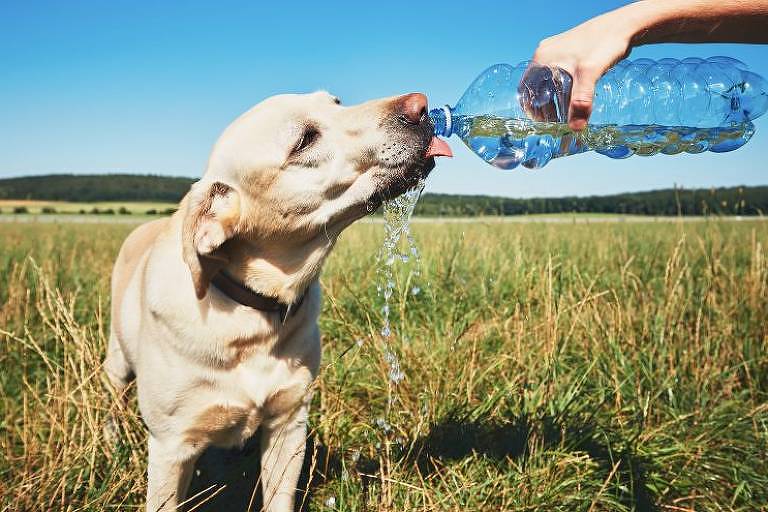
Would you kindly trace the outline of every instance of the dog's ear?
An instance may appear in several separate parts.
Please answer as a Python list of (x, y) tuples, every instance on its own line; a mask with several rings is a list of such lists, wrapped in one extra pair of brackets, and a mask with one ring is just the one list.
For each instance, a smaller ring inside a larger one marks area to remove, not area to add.
[(194, 184), (185, 201), (182, 232), (183, 257), (190, 270), (197, 298), (202, 299), (206, 294), (211, 280), (216, 273), (229, 262), (229, 257), (223, 244), (235, 234), (240, 217), (240, 205), (239, 196), (236, 190), (222, 182), (205, 183), (199, 182)]

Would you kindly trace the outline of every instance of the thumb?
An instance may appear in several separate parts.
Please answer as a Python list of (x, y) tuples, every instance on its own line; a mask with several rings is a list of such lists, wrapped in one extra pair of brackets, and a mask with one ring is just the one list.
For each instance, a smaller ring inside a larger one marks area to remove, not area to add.
[(595, 89), (595, 85), (600, 75), (590, 70), (578, 69), (575, 74), (568, 114), (569, 126), (573, 129), (578, 131), (585, 128), (589, 119), (592, 109)]

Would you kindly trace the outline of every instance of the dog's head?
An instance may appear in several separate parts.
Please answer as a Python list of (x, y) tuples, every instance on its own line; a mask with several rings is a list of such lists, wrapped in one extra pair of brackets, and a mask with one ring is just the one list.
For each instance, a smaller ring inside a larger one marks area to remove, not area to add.
[(232, 255), (222, 249), (229, 240), (236, 240), (255, 251), (276, 251), (276, 247), (291, 248), (298, 255), (309, 249), (328, 250), (340, 232), (354, 221), (376, 209), (383, 200), (395, 197), (412, 187), (434, 167), (434, 156), (451, 155), (446, 144), (434, 137), (432, 124), (427, 115), (427, 101), (425, 95), (415, 94), (372, 101), (349, 107), (343, 106), (338, 98), (324, 92), (305, 95), (282, 95), (269, 98), (242, 115), (225, 130), (214, 147), (203, 179), (194, 185), (182, 208), (184, 219), (184, 257), (192, 271), (198, 297), (205, 295), (209, 279)]

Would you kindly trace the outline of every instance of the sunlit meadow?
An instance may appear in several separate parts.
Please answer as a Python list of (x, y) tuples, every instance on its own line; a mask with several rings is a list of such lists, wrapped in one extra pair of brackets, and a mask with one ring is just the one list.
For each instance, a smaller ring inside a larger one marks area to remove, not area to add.
[[(408, 265), (396, 265), (389, 315), (392, 333), (387, 348), (380, 332), (383, 323), (376, 257), (384, 235), (381, 223), (362, 223), (343, 234), (323, 273), (323, 365), (314, 396), (308, 454), (298, 500), (305, 509), (347, 511), (451, 510), (624, 511), (757, 511), (768, 507), (768, 222), (711, 220), (702, 222), (518, 224), (476, 221), (459, 223), (416, 223), (412, 228), (422, 256), (422, 275), (414, 277)], [(99, 374), (109, 323), (109, 278), (112, 262), (131, 225), (26, 224), (3, 223), (0, 232), (0, 511), (88, 511), (141, 509), (145, 490), (146, 433), (133, 403), (120, 424), (121, 440), (113, 446), (102, 437), (102, 425), (116, 402)], [(209, 507), (226, 488), (199, 485), (189, 509)], [(257, 459), (252, 456), (237, 468), (249, 490), (258, 482)], [(389, 349), (396, 355), (403, 378), (392, 380)]]

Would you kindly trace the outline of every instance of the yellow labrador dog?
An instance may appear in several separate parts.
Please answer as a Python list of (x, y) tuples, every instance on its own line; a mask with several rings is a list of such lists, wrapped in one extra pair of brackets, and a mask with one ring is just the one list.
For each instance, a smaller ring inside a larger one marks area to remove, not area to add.
[(304, 451), (310, 387), (320, 363), (320, 337), (317, 320), (320, 307), (319, 270), (341, 231), (380, 205), (382, 200), (401, 194), (434, 167), (434, 156), (451, 155), (446, 143), (433, 137), (424, 94), (412, 94), (346, 107), (328, 93), (274, 96), (260, 103), (233, 122), (214, 145), (203, 179), (193, 185), (174, 216), (141, 225), (125, 240), (114, 267), (112, 279), (112, 318), (110, 340), (104, 368), (109, 380), (120, 393), (135, 377), (140, 411), (149, 430), (147, 510), (175, 511), (186, 494), (195, 460), (208, 445), (238, 446), (261, 428), (261, 471), (265, 508), (270, 511), (292, 511)]

